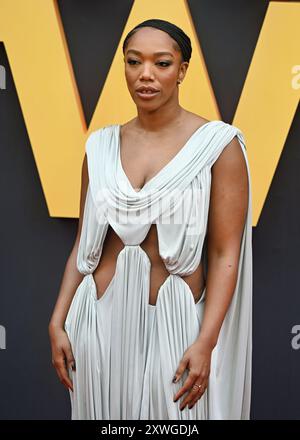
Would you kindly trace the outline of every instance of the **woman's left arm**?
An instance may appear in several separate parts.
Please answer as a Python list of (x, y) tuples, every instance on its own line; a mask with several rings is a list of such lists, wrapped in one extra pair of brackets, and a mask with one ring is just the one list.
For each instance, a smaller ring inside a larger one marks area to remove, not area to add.
[(249, 194), (247, 170), (243, 152), (236, 136), (222, 152), (212, 168), (211, 196), (208, 220), (207, 239), (207, 254), (208, 264), (206, 286), (205, 311), (197, 343), (206, 344), (212, 348), (216, 345), (219, 333), (234, 292), (237, 280), (241, 243), (247, 212)]
[(195, 342), (186, 351), (176, 372), (177, 381), (187, 367), (190, 373), (183, 386), (175, 395), (175, 401), (196, 383), (203, 385), (200, 392), (193, 388), (183, 401), (181, 407), (187, 404), (193, 405), (204, 392), (207, 386), (210, 369), (211, 353), (216, 344), (220, 330), (234, 292), (237, 280), (241, 241), (246, 219), (249, 193), (247, 169), (244, 156), (238, 140), (235, 136), (232, 141), (225, 147), (212, 168), (212, 176), (207, 236), (207, 250), (208, 266), (206, 284), (206, 292), (204, 312), (199, 335)]

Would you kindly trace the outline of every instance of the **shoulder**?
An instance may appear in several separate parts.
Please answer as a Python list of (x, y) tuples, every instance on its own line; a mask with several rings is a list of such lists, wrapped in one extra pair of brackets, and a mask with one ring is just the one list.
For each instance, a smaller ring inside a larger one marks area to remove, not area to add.
[(236, 158), (236, 160), (243, 160), (245, 153), (246, 148), (245, 143), (244, 135), (242, 131), (238, 127), (220, 120), (212, 120), (209, 125), (213, 134), (217, 134), (218, 143), (220, 144), (220, 154), (218, 154), (218, 162), (223, 161), (228, 158)]
[(187, 121), (192, 125), (200, 127), (203, 125), (208, 125), (213, 132), (215, 131), (219, 133), (221, 137), (228, 138), (235, 137), (229, 142), (237, 143), (238, 141), (237, 136), (241, 140), (243, 140), (243, 134), (239, 128), (222, 120), (216, 119), (209, 120), (201, 116), (191, 112), (187, 112)]
[(220, 119), (212, 119), (210, 120), (203, 117), (195, 113), (191, 112), (187, 112), (187, 119), (191, 121), (192, 122), (198, 123), (199, 125), (203, 124), (212, 123), (212, 125), (216, 125), (218, 127), (229, 130), (236, 131), (237, 134), (242, 134), (241, 130), (238, 127), (224, 121)]
[(211, 121), (195, 113), (185, 110), (186, 113), (185, 116), (186, 123), (192, 125), (201, 127), (200, 126), (205, 124)]
[(244, 160), (244, 156), (241, 147), (241, 145), (237, 137), (237, 135), (235, 135), (225, 146), (220, 154), (218, 159), (215, 163), (215, 167), (218, 164), (222, 164), (229, 165), (234, 163), (234, 162), (238, 163)]
[(86, 153), (89, 153), (91, 149), (92, 150), (96, 148), (101, 142), (103, 136), (107, 133), (114, 127), (115, 127), (115, 124), (112, 124), (101, 127), (100, 127), (90, 132), (87, 136), (85, 143), (85, 149)]
[[(234, 152), (241, 157), (242, 151), (238, 151), (242, 148), (246, 149), (244, 135), (240, 128), (232, 124), (226, 122), (222, 120), (215, 119), (209, 120), (204, 118), (194, 113), (190, 112), (190, 120), (200, 127), (202, 125), (207, 125), (212, 134), (218, 133), (221, 144), (222, 144), (224, 140), (225, 144), (222, 146), (229, 147), (228, 150)], [(227, 148), (223, 149), (227, 151)], [(228, 138), (228, 142), (226, 141)]]
[(242, 185), (242, 182), (246, 183), (247, 177), (247, 161), (246, 154), (244, 150), (243, 137), (241, 131), (230, 124), (225, 123), (224, 128), (229, 131), (229, 141), (224, 144), (219, 155), (218, 156), (212, 167), (212, 174), (216, 180), (216, 178), (220, 180), (220, 182), (227, 182), (225, 186), (229, 186), (229, 182), (235, 182), (235, 185)]

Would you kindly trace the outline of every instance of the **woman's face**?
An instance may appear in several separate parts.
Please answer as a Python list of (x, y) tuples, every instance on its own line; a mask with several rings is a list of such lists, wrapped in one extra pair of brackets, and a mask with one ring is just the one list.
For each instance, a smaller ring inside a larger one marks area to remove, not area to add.
[[(128, 88), (132, 98), (138, 107), (156, 108), (173, 98), (178, 99), (178, 87), (177, 80), (183, 80), (188, 64), (187, 62), (181, 62), (181, 52), (175, 48), (176, 43), (166, 32), (150, 27), (142, 27), (129, 39), (124, 55), (125, 69), (125, 75)], [(142, 94), (137, 90), (141, 87), (149, 87), (154, 88), (156, 92), (149, 94)], [(156, 52), (167, 52), (163, 54), (159, 54)]]

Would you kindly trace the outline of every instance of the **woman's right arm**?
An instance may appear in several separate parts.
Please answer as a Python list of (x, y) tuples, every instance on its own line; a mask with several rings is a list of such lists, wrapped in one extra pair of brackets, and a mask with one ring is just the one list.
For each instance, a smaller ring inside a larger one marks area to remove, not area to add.
[(58, 296), (48, 327), (49, 334), (52, 352), (52, 363), (56, 370), (60, 380), (67, 388), (73, 389), (72, 383), (68, 374), (67, 367), (72, 367), (73, 363), (75, 370), (75, 363), (74, 358), (68, 337), (64, 329), (65, 320), (71, 303), (75, 293), (84, 276), (77, 270), (77, 256), (82, 226), (86, 194), (89, 181), (87, 165), (87, 158), (85, 154), (82, 166), (81, 180), (80, 213), (76, 238), (74, 245), (66, 263), (64, 272)]

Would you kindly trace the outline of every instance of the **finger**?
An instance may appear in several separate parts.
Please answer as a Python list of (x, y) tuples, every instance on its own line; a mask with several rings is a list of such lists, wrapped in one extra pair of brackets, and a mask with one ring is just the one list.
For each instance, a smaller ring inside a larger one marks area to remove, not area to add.
[(197, 403), (202, 397), (204, 394), (206, 390), (205, 388), (204, 391), (199, 394), (199, 396), (190, 403), (187, 406), (187, 408), (191, 410)]
[(73, 384), (70, 378), (66, 367), (65, 366), (61, 368), (59, 372), (60, 372), (61, 381), (67, 388), (72, 390), (73, 392)]
[(172, 382), (177, 383), (187, 367), (188, 361), (187, 359), (182, 358), (176, 371)]
[(71, 349), (67, 349), (69, 350), (65, 350), (66, 360), (68, 368), (70, 368), (74, 371), (76, 371), (76, 365), (74, 357)]
[(54, 363), (55, 365), (56, 370), (59, 377), (59, 379), (66, 387), (71, 389), (73, 392), (73, 386), (72, 382), (69, 377), (64, 360), (60, 359)]
[(193, 384), (194, 384), (196, 380), (199, 376), (199, 374), (194, 372), (193, 370), (190, 370), (188, 375), (183, 385), (178, 391), (175, 395), (173, 401), (176, 402), (185, 392), (189, 391)]
[[(200, 384), (200, 378), (198, 377), (196, 381), (195, 380), (193, 384), (191, 388), (190, 386), (189, 392), (184, 398), (180, 404), (180, 408), (181, 410), (187, 405), (191, 404), (192, 401), (196, 399), (196, 400), (202, 395), (203, 391), (203, 386), (201, 382)], [(197, 384), (201, 385), (201, 388), (197, 387), (195, 387), (195, 384)]]
[(203, 384), (202, 388), (201, 386), (201, 392), (199, 389), (199, 391), (195, 397), (188, 403), (188, 408), (190, 409), (194, 408), (193, 407), (197, 402), (202, 397), (206, 390), (208, 385), (208, 381), (205, 381)]

